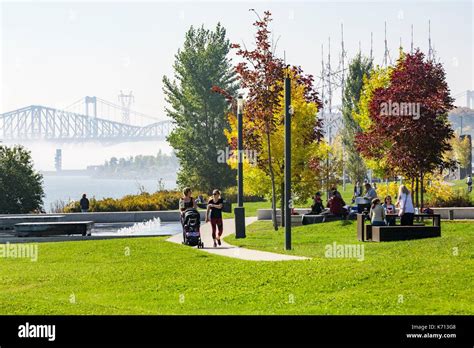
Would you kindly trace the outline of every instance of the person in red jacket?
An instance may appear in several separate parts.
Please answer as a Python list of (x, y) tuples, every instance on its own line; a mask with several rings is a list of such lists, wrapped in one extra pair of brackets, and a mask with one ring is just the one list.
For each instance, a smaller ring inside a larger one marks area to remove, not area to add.
[(344, 207), (346, 205), (339, 192), (335, 189), (332, 191), (332, 195), (328, 202), (328, 206), (331, 214), (338, 216), (344, 216), (348, 213)]

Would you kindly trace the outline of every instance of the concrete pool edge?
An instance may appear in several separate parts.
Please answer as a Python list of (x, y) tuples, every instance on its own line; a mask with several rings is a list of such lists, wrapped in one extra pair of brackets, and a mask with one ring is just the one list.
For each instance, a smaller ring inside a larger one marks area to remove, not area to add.
[(6, 237), (0, 236), (0, 244), (4, 244), (9, 243), (9, 244), (24, 243), (31, 243), (54, 242), (84, 241), (116, 239), (137, 238), (165, 237), (173, 236), (175, 234), (161, 234), (159, 235), (115, 235), (117, 236), (110, 235), (100, 236), (102, 235), (82, 236), (66, 236), (68, 235), (61, 236), (39, 237)]
[[(68, 222), (71, 221), (93, 221), (96, 223), (117, 223), (142, 222), (156, 218), (160, 218), (162, 222), (180, 222), (180, 214), (178, 210), (163, 210), (161, 211), (140, 211), (118, 212), (98, 212), (76, 213), (61, 213), (61, 217), (60, 221)], [(39, 216), (40, 217), (57, 216), (58, 214), (49, 213), (47, 214), (1, 214), (0, 218), (5, 217)], [(205, 217), (205, 210), (199, 210), (202, 221)]]

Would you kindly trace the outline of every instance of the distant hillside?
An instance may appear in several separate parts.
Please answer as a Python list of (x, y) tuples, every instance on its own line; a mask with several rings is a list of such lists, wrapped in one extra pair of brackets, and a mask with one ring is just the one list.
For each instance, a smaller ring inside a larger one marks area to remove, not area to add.
[(157, 178), (170, 179), (175, 179), (179, 166), (179, 162), (174, 154), (168, 155), (164, 154), (160, 151), (156, 156), (145, 156), (141, 155), (127, 158), (119, 158), (113, 157), (102, 165), (98, 166), (91, 166), (87, 169), (92, 172), (94, 177), (99, 178), (119, 178), (128, 179), (132, 178), (151, 179)]

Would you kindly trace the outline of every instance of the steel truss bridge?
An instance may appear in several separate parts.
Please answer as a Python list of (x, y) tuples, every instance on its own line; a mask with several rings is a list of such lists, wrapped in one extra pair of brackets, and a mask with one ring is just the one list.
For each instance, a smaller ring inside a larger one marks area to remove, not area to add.
[[(32, 141), (39, 140), (57, 142), (102, 142), (113, 143), (137, 141), (148, 141), (165, 140), (174, 126), (171, 121), (159, 121), (146, 115), (126, 110), (119, 106), (108, 102), (108, 109), (116, 109), (123, 114), (127, 113), (127, 120), (131, 116), (156, 120), (150, 124), (149, 120), (146, 125), (134, 125), (109, 119), (110, 113), (105, 112), (103, 117), (97, 117), (97, 100), (102, 101), (95, 97), (85, 97), (85, 103), (84, 113), (71, 110), (62, 110), (54, 108), (36, 105), (26, 107), (9, 112), (0, 115), (0, 139), (4, 141)], [(89, 104), (93, 105), (92, 112), (89, 112)], [(79, 103), (75, 103), (73, 107), (77, 107)]]

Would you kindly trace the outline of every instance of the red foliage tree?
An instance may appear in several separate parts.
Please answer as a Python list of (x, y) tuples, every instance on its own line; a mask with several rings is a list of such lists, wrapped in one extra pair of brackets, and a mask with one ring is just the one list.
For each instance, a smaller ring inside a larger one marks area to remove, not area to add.
[[(267, 172), (270, 177), (272, 185), (272, 202), (274, 226), (277, 230), (276, 218), (275, 177), (272, 162), (272, 151), (270, 137), (275, 130), (276, 126), (283, 123), (283, 115), (276, 112), (279, 108), (280, 101), (283, 96), (283, 83), (277, 83), (283, 80), (286, 67), (283, 60), (275, 56), (272, 47), (270, 36), (271, 32), (268, 27), (271, 20), (271, 13), (267, 10), (262, 18), (252, 24), (257, 28), (255, 39), (255, 47), (252, 51), (235, 43), (231, 47), (237, 50), (236, 54), (244, 59), (236, 65), (235, 70), (240, 82), (240, 87), (247, 91), (244, 116), (244, 123), (254, 125), (250, 127), (243, 127), (244, 148), (260, 153), (262, 150), (267, 152), (267, 161), (257, 157), (257, 165), (262, 169)], [(305, 86), (305, 96), (308, 102), (315, 102), (321, 107), (317, 92), (313, 85), (313, 76), (304, 74), (301, 67), (289, 67), (296, 79), (298, 84)], [(322, 137), (320, 121), (315, 117), (314, 124), (314, 130), (311, 141)], [(213, 86), (213, 90), (223, 95), (230, 103), (234, 102), (234, 97), (217, 86)], [(235, 146), (236, 140), (232, 138), (231, 145)], [(268, 144), (266, 149), (261, 148), (263, 143)], [(261, 140), (266, 136), (266, 143)]]
[[(418, 50), (414, 53), (402, 55), (392, 72), (389, 86), (375, 90), (369, 108), (372, 125), (366, 132), (360, 133), (356, 136), (357, 149), (366, 157), (373, 159), (385, 159), (392, 174), (399, 174), (422, 185), (425, 174), (447, 167), (451, 167), (454, 162), (443, 160), (443, 153), (451, 149), (449, 140), (453, 135), (453, 131), (448, 121), (447, 113), (453, 106), (453, 101), (445, 77), (445, 73), (441, 64), (425, 59), (424, 54)], [(421, 187), (421, 206), (423, 206), (423, 187)], [(416, 196), (418, 202), (418, 185), (416, 185)]]

